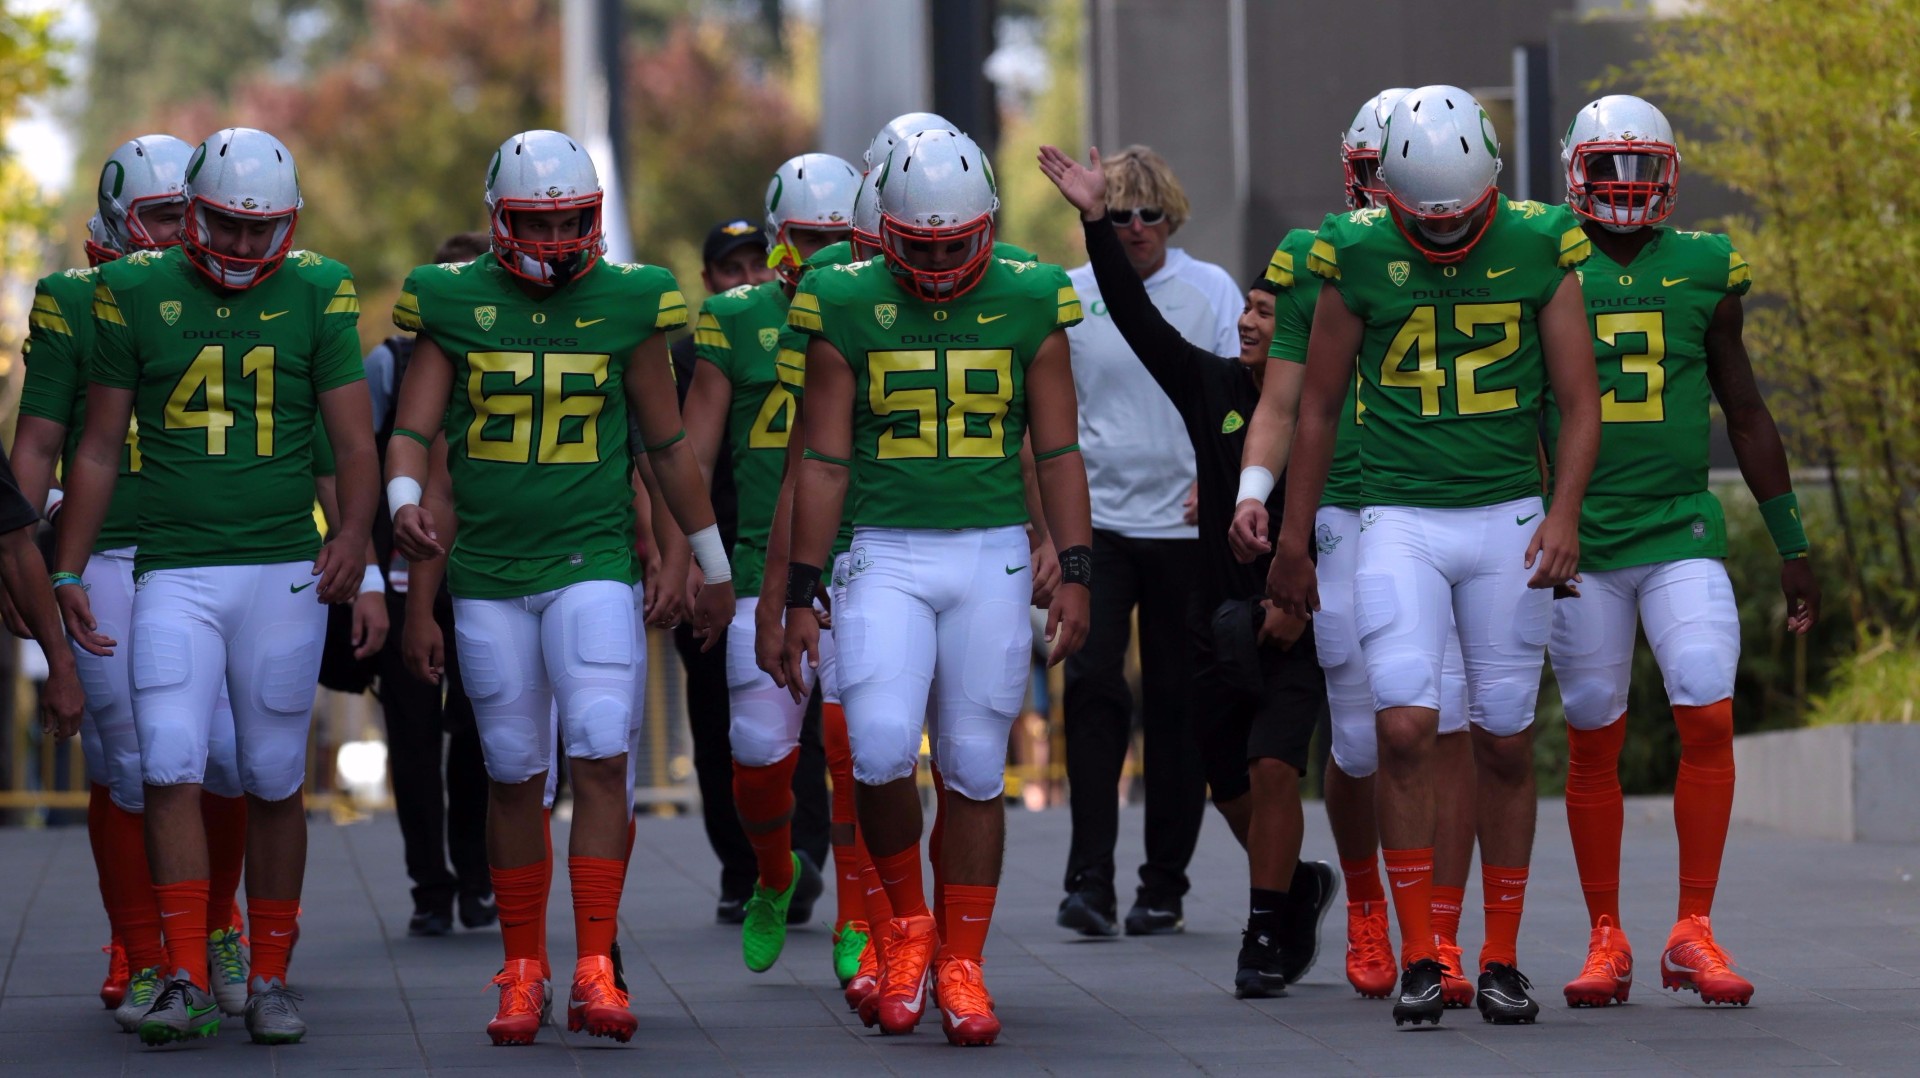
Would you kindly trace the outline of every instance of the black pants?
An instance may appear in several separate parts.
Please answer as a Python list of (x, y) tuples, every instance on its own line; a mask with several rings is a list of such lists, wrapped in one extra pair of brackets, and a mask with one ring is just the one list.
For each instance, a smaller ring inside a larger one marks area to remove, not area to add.
[[(757, 874), (755, 856), (737, 816), (732, 790), (732, 761), (729, 735), (730, 711), (726, 679), (726, 636), (703, 654), (690, 625), (683, 623), (675, 629), (674, 642), (686, 672), (686, 695), (696, 776), (703, 803), (703, 821), (709, 843), (722, 866), (721, 895), (742, 900), (750, 897)], [(825, 755), (820, 732), (819, 701), (816, 693), (802, 726), (799, 758), (793, 784), (796, 802), (793, 829), (793, 847), (808, 854), (820, 867), (826, 865), (831, 818), (827, 792)]]
[(1306, 775), (1313, 734), (1327, 713), (1324, 673), (1318, 664), (1311, 626), (1287, 650), (1258, 644), (1255, 616), (1259, 612), (1257, 599), (1209, 609), (1204, 599), (1194, 603), (1190, 625), (1197, 657), (1191, 699), (1192, 719), (1211, 799), (1218, 805), (1251, 792), (1249, 764), (1258, 759), (1278, 759)]
[(480, 741), (472, 708), (460, 681), (450, 600), (443, 592), (434, 610), (445, 637), (445, 698), (441, 687), (421, 681), (407, 671), (400, 651), (405, 622), (405, 596), (388, 593), (391, 630), (380, 657), (380, 696), (387, 735), (390, 778), (416, 907), (443, 906), (458, 892), (492, 894), (485, 844), (488, 789)]
[(1187, 870), (1205, 813), (1205, 781), (1199, 749), (1189, 723), (1188, 698), (1193, 660), (1188, 610), (1195, 581), (1197, 540), (1135, 540), (1096, 528), (1093, 534), (1094, 579), (1088, 642), (1066, 663), (1064, 709), (1072, 836), (1064, 886), (1070, 891), (1115, 884), (1114, 851), (1118, 828), (1117, 786), (1131, 738), (1133, 700), (1123, 672), (1134, 608), (1138, 607), (1144, 738), (1145, 862), (1139, 869), (1141, 893), (1159, 898), (1179, 898), (1188, 890)]

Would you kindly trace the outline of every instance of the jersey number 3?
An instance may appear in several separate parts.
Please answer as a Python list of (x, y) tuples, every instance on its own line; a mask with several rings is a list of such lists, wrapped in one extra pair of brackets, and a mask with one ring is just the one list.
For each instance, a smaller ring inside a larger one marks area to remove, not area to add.
[(1665, 355), (1663, 316), (1661, 312), (1600, 313), (1592, 319), (1596, 340), (1612, 347), (1620, 336), (1640, 335), (1644, 341), (1643, 351), (1620, 354), (1621, 377), (1638, 376), (1646, 380), (1639, 400), (1622, 400), (1618, 382), (1601, 396), (1601, 418), (1604, 423), (1631, 423), (1660, 422), (1664, 421)]

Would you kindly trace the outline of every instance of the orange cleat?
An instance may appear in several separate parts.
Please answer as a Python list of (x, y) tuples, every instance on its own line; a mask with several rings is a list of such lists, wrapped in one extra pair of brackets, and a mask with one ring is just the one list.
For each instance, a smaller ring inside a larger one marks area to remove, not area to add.
[(1629, 942), (1624, 932), (1615, 925), (1611, 917), (1603, 915), (1591, 932), (1587, 958), (1579, 975), (1565, 986), (1564, 992), (1568, 1007), (1604, 1007), (1616, 1002), (1627, 1003), (1632, 981), (1633, 960)]
[(971, 959), (947, 957), (938, 962), (937, 975), (943, 1028), (950, 1044), (956, 1046), (991, 1046), (1002, 1028), (993, 1008), (993, 999), (985, 987), (981, 964)]
[(1705, 1003), (1749, 1004), (1755, 987), (1732, 970), (1733, 959), (1714, 941), (1708, 917), (1695, 915), (1678, 922), (1669, 937), (1661, 962), (1662, 986), (1675, 991), (1683, 989), (1697, 992)]
[(844, 997), (850, 1010), (858, 1011), (862, 1002), (878, 988), (880, 976), (877, 948), (873, 939), (869, 938), (859, 957), (858, 970), (844, 987)]
[(882, 969), (879, 988), (860, 1009), (864, 1022), (871, 1004), (873, 1019), (885, 1034), (896, 1035), (912, 1033), (925, 1011), (929, 969), (938, 941), (934, 920), (930, 915), (892, 919), (888, 926), (887, 959)]
[(131, 978), (131, 974), (125, 950), (116, 938), (101, 950), (109, 956), (109, 969), (99, 991), (99, 997), (104, 1008), (111, 1010), (117, 1009), (125, 1000)]
[(499, 1009), (486, 1028), (494, 1045), (531, 1045), (544, 1021), (550, 1000), (548, 983), (541, 975), (539, 960), (515, 959), (509, 961), (491, 983), (500, 988)]
[(581, 957), (577, 962), (568, 1007), (568, 1028), (570, 1032), (585, 1031), (594, 1037), (609, 1037), (621, 1043), (628, 1042), (637, 1028), (637, 1019), (630, 1010), (628, 994), (616, 986), (611, 958), (603, 954)]
[(1453, 940), (1437, 934), (1434, 938), (1443, 972), (1442, 977), (1442, 998), (1445, 1008), (1464, 1008), (1474, 1005), (1476, 992), (1475, 985), (1464, 977), (1462, 948)]
[(1398, 966), (1390, 940), (1386, 904), (1382, 902), (1348, 902), (1348, 942), (1346, 969), (1348, 980), (1359, 994), (1366, 998), (1386, 998), (1393, 992), (1398, 981)]

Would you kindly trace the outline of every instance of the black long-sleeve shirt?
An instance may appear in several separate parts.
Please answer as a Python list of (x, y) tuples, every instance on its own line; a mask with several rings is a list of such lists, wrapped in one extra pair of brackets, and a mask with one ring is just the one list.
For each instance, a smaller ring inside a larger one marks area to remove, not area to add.
[[(1260, 388), (1251, 371), (1234, 356), (1219, 356), (1189, 343), (1170, 325), (1153, 304), (1137, 271), (1133, 268), (1111, 223), (1104, 218), (1083, 223), (1089, 259), (1111, 318), (1124, 339), (1180, 413), (1195, 454), (1203, 597), (1209, 608), (1224, 600), (1262, 596), (1270, 557), (1265, 556), (1245, 565), (1237, 561), (1226, 538), (1234, 512), (1245, 432), (1260, 397)], [(1277, 536), (1285, 488), (1282, 480), (1268, 498), (1269, 536)]]

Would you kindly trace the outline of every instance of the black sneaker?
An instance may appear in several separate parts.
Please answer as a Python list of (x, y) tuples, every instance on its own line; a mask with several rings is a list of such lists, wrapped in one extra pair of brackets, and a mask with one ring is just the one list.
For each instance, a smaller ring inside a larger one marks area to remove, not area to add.
[(1235, 978), (1235, 996), (1239, 999), (1277, 998), (1286, 995), (1288, 956), (1275, 938), (1268, 933), (1256, 931), (1250, 928), (1243, 932), (1243, 941), (1237, 961), (1238, 966)]
[(731, 896), (722, 894), (716, 905), (715, 916), (716, 922), (723, 925), (739, 925), (744, 923), (746, 896)]
[(1141, 892), (1127, 914), (1124, 922), (1126, 935), (1133, 936), (1181, 933), (1185, 928), (1182, 901), (1178, 898), (1166, 899), (1155, 899)]
[(1494, 962), (1489, 964), (1479, 977), (1476, 1001), (1479, 1011), (1486, 1022), (1497, 1024), (1533, 1024), (1540, 1010), (1539, 1003), (1530, 995), (1531, 984), (1529, 979), (1514, 967), (1503, 963)]
[(458, 905), (461, 924), (468, 929), (478, 929), (487, 927), (497, 923), (499, 916), (493, 893), (464, 892), (459, 895)]
[(1055, 922), (1061, 927), (1068, 928), (1088, 937), (1111, 937), (1119, 934), (1116, 922), (1115, 901), (1111, 893), (1085, 888), (1068, 894), (1061, 902)]
[(804, 924), (811, 921), (814, 905), (825, 889), (821, 872), (807, 853), (795, 850), (800, 870), (800, 874), (787, 912), (786, 923), (790, 925)]
[(441, 901), (416, 899), (415, 907), (408, 924), (409, 936), (428, 937), (444, 936), (451, 932), (453, 921), (452, 899)]
[(1411, 1020), (1416, 1026), (1425, 1020), (1437, 1026), (1445, 1009), (1442, 991), (1443, 968), (1437, 960), (1423, 958), (1403, 970), (1400, 995), (1393, 1008), (1393, 1017), (1397, 1027)]
[(1287, 915), (1281, 934), (1282, 967), (1288, 984), (1296, 983), (1310, 971), (1317, 959), (1322, 924), (1339, 893), (1339, 874), (1324, 861), (1300, 862), (1288, 894)]

